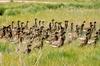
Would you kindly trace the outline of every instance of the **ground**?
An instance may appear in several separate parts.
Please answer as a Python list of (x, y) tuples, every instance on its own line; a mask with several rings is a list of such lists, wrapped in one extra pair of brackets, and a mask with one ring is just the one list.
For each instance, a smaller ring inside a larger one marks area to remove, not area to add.
[[(73, 41), (71, 44), (63, 44), (65, 45), (59, 48), (53, 48), (48, 44), (45, 43), (45, 44), (42, 50), (33, 50), (30, 54), (18, 53), (15, 52), (16, 45), (7, 41), (3, 39), (1, 40), (0, 38), (0, 51), (2, 54), (2, 61), (1, 66), (100, 66), (100, 41), (98, 42), (96, 47), (95, 48), (92, 46), (79, 47), (80, 43), (78, 40)], [(60, 22), (64, 22), (64, 20), (69, 20), (69, 22), (74, 22), (76, 24), (81, 24), (85, 19), (88, 25), (90, 21), (97, 21), (97, 27), (100, 28), (100, 5), (98, 5), (99, 1), (95, 2), (95, 3), (91, 0), (89, 0), (89, 2), (77, 2), (70, 1), (73, 3), (66, 3), (65, 6), (61, 7), (54, 8), (56, 7), (56, 5), (52, 6), (52, 8), (49, 4), (50, 8), (46, 7), (45, 8), (46, 4), (42, 4), (42, 8), (45, 7), (43, 8), (45, 9), (41, 9), (41, 4), (36, 4), (32, 6), (32, 3), (26, 3), (28, 4), (22, 3), (24, 4), (16, 3), (12, 3), (0, 4), (1, 5), (0, 8), (2, 8), (6, 9), (3, 14), (4, 15), (0, 16), (0, 23), (1, 25), (5, 25), (10, 24), (13, 20), (17, 22), (19, 20), (26, 22), (28, 19), (32, 25), (33, 21), (34, 23), (34, 18), (39, 18), (37, 19), (41, 20), (39, 19), (47, 21), (45, 23), (45, 24), (53, 19)], [(31, 9), (34, 8), (35, 8), (36, 6), (35, 12)], [(14, 11), (14, 13), (10, 13)], [(38, 8), (39, 10), (36, 9)], [(24, 16), (23, 14), (24, 12)], [(16, 12), (17, 11), (19, 12)]]

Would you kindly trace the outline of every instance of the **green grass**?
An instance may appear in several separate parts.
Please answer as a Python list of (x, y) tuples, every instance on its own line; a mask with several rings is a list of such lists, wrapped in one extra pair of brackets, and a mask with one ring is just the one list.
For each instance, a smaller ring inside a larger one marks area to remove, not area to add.
[[(3, 55), (3, 57), (1, 66), (100, 66), (100, 42), (98, 43), (96, 48), (92, 47), (94, 46), (90, 46), (82, 47), (84, 48), (79, 47), (80, 42), (77, 40), (68, 45), (66, 43), (63, 47), (57, 48), (53, 48), (47, 44), (45, 42), (45, 45), (42, 50), (38, 50), (34, 51), (34, 49), (30, 54), (16, 53), (16, 45), (14, 44), (0, 39), (0, 51)], [(100, 5), (97, 6), (97, 2), (95, 3), (90, 2), (89, 5), (87, 2), (83, 3), (79, 3), (75, 2), (77, 3), (68, 3), (63, 6), (65, 7), (58, 7), (59, 4), (54, 5), (50, 4), (31, 4), (33, 3), (25, 4), (26, 3), (20, 4), (18, 3), (0, 4), (0, 8), (2, 8), (7, 9), (4, 11), (4, 15), (0, 16), (0, 25), (7, 25), (11, 23), (11, 21), (13, 21), (18, 22), (16, 21), (21, 20), (22, 22), (26, 22), (28, 19), (32, 25), (33, 21), (34, 23), (34, 18), (38, 18), (40, 21), (40, 19), (45, 21), (45, 24), (49, 22), (54, 18), (56, 21), (60, 22), (64, 22), (64, 20), (70, 20), (68, 21), (73, 22), (79, 24), (83, 22), (85, 20), (87, 21), (87, 25), (89, 21), (97, 21), (97, 25), (100, 29)], [(38, 59), (38, 61), (36, 64), (36, 60)], [(41, 56), (40, 57), (40, 58), (37, 57)], [(10, 15), (8, 14), (11, 13)], [(96, 6), (94, 6), (95, 4)], [(37, 11), (34, 11), (35, 10)]]
[(14, 16), (12, 15), (26, 14), (27, 13), (34, 14), (41, 11), (50, 10), (52, 9), (53, 10), (64, 8), (71, 9), (77, 9), (81, 8), (86, 9), (100, 9), (100, 1), (96, 1), (86, 2), (80, 2), (74, 1), (76, 2), (73, 1), (71, 2), (67, 2), (54, 4), (50, 4), (40, 3), (39, 4), (33, 3), (7, 3), (9, 4), (4, 3), (2, 4), (1, 2), (0, 7), (0, 13), (1, 15), (5, 15), (12, 16), (10, 15)]
[(91, 21), (97, 21), (98, 23), (98, 27), (100, 23), (99, 20), (100, 22), (100, 17), (99, 19), (100, 15), (100, 12), (99, 14), (100, 10), (100, 9), (80, 9), (82, 8), (78, 9), (69, 9), (65, 8), (67, 9), (63, 8), (62, 9), (50, 10), (41, 11), (34, 14), (27, 13), (23, 15), (21, 14), (22, 15), (10, 16), (3, 15), (5, 16), (0, 16), (1, 25), (6, 24), (10, 24), (12, 20), (13, 22), (13, 19), (16, 23), (18, 20), (25, 21), (25, 23), (28, 19), (32, 24), (34, 22), (34, 18), (36, 18), (36, 16), (39, 20), (42, 19), (40, 20), (45, 20), (47, 22), (51, 21), (52, 18), (53, 20), (53, 17), (56, 21), (63, 22), (65, 21), (63, 20), (69, 20), (70, 22), (81, 23), (85, 20), (87, 21), (87, 23)]
[[(43, 1), (46, 2), (44, 1), (49, 2), (91, 2), (100, 1), (98, 0), (23, 0), (24, 1)], [(21, 0), (19, 0), (19, 1), (23, 1)], [(17, 1), (17, 0), (13, 0), (16, 1)]]
[[(53, 48), (47, 44), (45, 44), (44, 48), (41, 50), (36, 51), (36, 52), (34, 51), (29, 54), (24, 54), (20, 53), (18, 54), (14, 52), (7, 53), (3, 53), (3, 62), (2, 66), (56, 66), (54, 65), (59, 66), (67, 66), (65, 65), (70, 66), (94, 66), (94, 65), (98, 66), (100, 65), (99, 60), (100, 62), (100, 47), (99, 43), (98, 43), (96, 48), (95, 48), (92, 46), (87, 46), (82, 48), (78, 46), (79, 42), (77, 41), (74, 42), (69, 45), (67, 45), (67, 44), (60, 48)], [(37, 63), (36, 62), (36, 61), (39, 56), (40, 56), (40, 57)], [(10, 43), (9, 46), (12, 46)], [(11, 47), (10, 49), (12, 49)]]

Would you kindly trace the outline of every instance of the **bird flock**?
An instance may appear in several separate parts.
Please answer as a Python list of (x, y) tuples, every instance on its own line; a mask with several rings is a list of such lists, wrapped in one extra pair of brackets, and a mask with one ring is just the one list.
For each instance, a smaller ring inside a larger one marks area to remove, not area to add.
[(100, 28), (97, 28), (96, 21), (92, 22), (91, 21), (87, 27), (86, 25), (86, 21), (82, 21), (84, 22), (81, 24), (76, 24), (72, 22), (70, 22), (67, 20), (66, 20), (63, 22), (58, 22), (54, 19), (53, 19), (47, 24), (44, 23), (46, 22), (42, 20), (38, 20), (36, 17), (32, 26), (29, 26), (29, 21), (23, 22), (22, 22), (18, 20), (16, 25), (14, 20), (13, 22), (12, 20), (12, 23), (8, 25), (0, 27), (0, 39), (6, 39), (6, 40), (14, 43), (18, 46), (20, 47), (16, 50), (19, 51), (21, 47), (25, 48), (24, 52), (29, 53), (31, 52), (33, 48), (37, 48), (39, 49), (43, 48), (44, 44), (48, 44), (53, 47), (60, 47), (64, 45), (65, 44), (69, 44), (75, 40), (79, 40), (80, 42), (80, 46), (82, 47), (88, 45), (93, 45), (95, 47), (97, 43), (100, 39)]

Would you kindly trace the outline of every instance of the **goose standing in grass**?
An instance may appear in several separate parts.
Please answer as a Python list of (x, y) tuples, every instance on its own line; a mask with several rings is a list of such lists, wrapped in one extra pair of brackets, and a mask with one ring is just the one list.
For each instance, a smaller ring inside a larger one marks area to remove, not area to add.
[(56, 40), (51, 42), (53, 48), (54, 47), (59, 47), (63, 45), (64, 43), (64, 37), (62, 36), (60, 36), (56, 39), (54, 39)]
[(86, 21), (85, 21), (81, 24), (80, 29), (80, 33), (82, 37), (84, 29), (84, 28)]
[(65, 21), (65, 32), (68, 28), (68, 21)]
[(71, 32), (73, 32), (74, 28), (73, 30), (74, 26), (74, 23), (71, 23), (70, 28)]
[(94, 45), (95, 47), (99, 39), (99, 33), (97, 31), (94, 37)]
[(35, 27), (37, 27), (37, 18), (35, 18)]
[(90, 34), (87, 33), (85, 37), (79, 38), (81, 42), (81, 45), (80, 46), (82, 47), (87, 45), (88, 43), (88, 39), (89, 41), (88, 36)]
[(29, 27), (29, 21), (27, 21), (25, 27), (27, 30)]
[[(67, 44), (72, 42), (76, 40), (76, 39), (80, 41), (82, 47), (84, 46), (93, 44), (95, 47), (100, 38), (100, 28), (97, 32), (96, 28), (97, 30), (96, 25), (96, 21), (94, 22), (90, 22), (89, 27), (86, 28), (85, 25), (85, 21), (80, 25), (76, 24), (76, 25), (75, 27), (73, 21), (72, 24), (71, 22), (69, 27), (69, 22), (70, 21), (65, 20), (64, 23), (64, 25), (62, 22), (58, 22), (54, 19), (52, 19), (50, 23), (47, 25), (43, 24), (46, 22), (41, 20), (38, 21), (36, 17), (35, 20), (35, 24), (33, 26), (29, 26), (29, 21), (25, 22), (27, 23), (25, 25), (24, 22), (19, 21), (18, 19), (17, 24), (16, 26), (13, 20), (11, 24), (12, 25), (3, 26), (0, 31), (0, 35), (3, 40), (3, 38), (6, 39), (11, 40), (17, 44), (18, 44), (21, 46), (17, 49), (21, 49), (23, 47), (27, 48), (26, 51), (28, 53), (30, 53), (34, 47), (35, 48), (41, 49), (44, 45), (44, 41), (49, 42), (49, 44), (53, 47), (60, 47), (64, 45), (62, 44)], [(68, 29), (69, 28), (71, 29)], [(78, 38), (80, 39), (77, 39)]]
[(44, 44), (44, 38), (39, 38), (39, 36), (37, 42), (36, 40), (34, 45), (33, 48), (35, 48), (42, 49)]
[(2, 31), (1, 38), (5, 38), (4, 37), (6, 34), (6, 28), (7, 27), (3, 26)]
[(75, 33), (76, 31), (78, 38), (80, 33), (79, 34), (80, 29), (78, 24), (77, 26), (76, 24), (76, 28)]
[(24, 53), (25, 53), (29, 54), (32, 50), (31, 49), (32, 45), (27, 45), (27, 47)]
[(95, 33), (96, 29), (96, 20), (93, 25), (93, 30)]

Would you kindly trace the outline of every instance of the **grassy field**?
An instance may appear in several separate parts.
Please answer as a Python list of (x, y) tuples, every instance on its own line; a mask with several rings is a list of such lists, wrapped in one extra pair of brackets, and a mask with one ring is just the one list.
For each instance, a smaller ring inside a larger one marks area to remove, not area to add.
[[(100, 66), (100, 41), (97, 43), (97, 47), (95, 49), (93, 46), (79, 47), (80, 43), (78, 40), (74, 41), (70, 44), (66, 44), (62, 47), (58, 48), (53, 48), (47, 44), (45, 44), (42, 50), (33, 50), (30, 54), (16, 53), (15, 51), (16, 45), (12, 43), (0, 39), (0, 51), (2, 54), (2, 62), (0, 66)], [(16, 3), (12, 3), (0, 4), (0, 8), (2, 15), (0, 17), (0, 23), (1, 25), (10, 24), (12, 20), (16, 21), (20, 20), (26, 22), (28, 20), (32, 23), (34, 22), (34, 18), (39, 18), (37, 19), (45, 20), (46, 22), (46, 23), (50, 21), (54, 18), (56, 21), (63, 22), (65, 20), (69, 20), (71, 22), (75, 22), (73, 23), (79, 24), (83, 22), (85, 19), (87, 22), (87, 23), (91, 21), (97, 21), (97, 25), (100, 29), (100, 6), (98, 1), (94, 3), (93, 1), (89, 0), (88, 1), (88, 2), (78, 2), (70, 1), (73, 3), (59, 4), (38, 4), (26, 3), (28, 4), (22, 3), (24, 4)], [(89, 1), (91, 3), (88, 3)], [(3, 10), (5, 11), (2, 11)]]
[[(100, 1), (98, 0), (12, 0), (15, 1), (37, 1), (50, 2), (91, 2)], [(8, 0), (6, 0), (6, 1), (7, 1)]]

